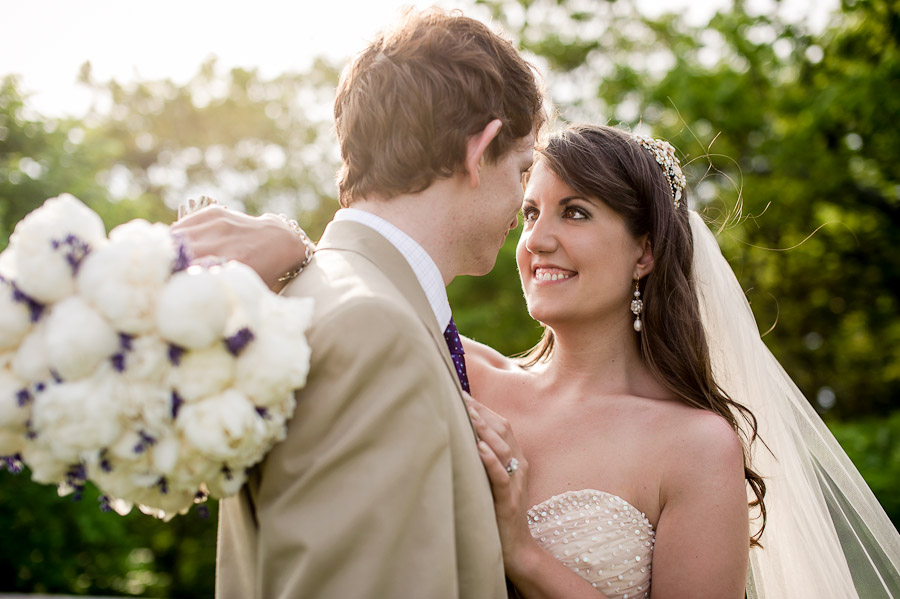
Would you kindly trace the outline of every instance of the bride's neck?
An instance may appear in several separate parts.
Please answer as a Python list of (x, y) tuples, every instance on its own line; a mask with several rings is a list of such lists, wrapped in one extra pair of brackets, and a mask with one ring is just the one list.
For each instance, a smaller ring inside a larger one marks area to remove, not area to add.
[(552, 354), (546, 365), (542, 378), (556, 389), (588, 390), (592, 393), (635, 394), (637, 389), (643, 387), (642, 381), (648, 374), (639, 352), (639, 338), (629, 321), (620, 322), (604, 327), (587, 327), (576, 325), (554, 327), (555, 342)]

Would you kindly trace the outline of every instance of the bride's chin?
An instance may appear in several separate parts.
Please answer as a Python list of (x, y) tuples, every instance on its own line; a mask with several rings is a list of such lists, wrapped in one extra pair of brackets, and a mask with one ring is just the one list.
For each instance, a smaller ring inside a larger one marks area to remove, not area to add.
[(554, 310), (548, 308), (548, 307), (539, 305), (535, 306), (528, 305), (528, 312), (532, 319), (533, 319), (542, 325), (546, 327), (552, 326), (551, 323), (554, 319)]

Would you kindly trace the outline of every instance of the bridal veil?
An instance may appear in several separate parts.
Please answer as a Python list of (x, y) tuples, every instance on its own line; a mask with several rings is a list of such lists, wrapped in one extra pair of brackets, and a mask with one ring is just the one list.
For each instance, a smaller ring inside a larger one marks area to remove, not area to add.
[[(750, 409), (758, 420), (759, 439), (751, 449), (752, 467), (766, 479), (767, 524), (759, 546), (751, 549), (747, 589), (748, 599), (824, 599), (873, 599), (900, 598), (900, 536), (856, 468), (812, 407), (762, 341), (752, 311), (731, 268), (722, 255), (714, 236), (696, 211), (689, 213), (694, 243), (694, 274), (702, 317), (710, 348), (713, 371), (720, 386), (736, 401)], [(751, 526), (759, 527), (759, 520), (752, 520)]]

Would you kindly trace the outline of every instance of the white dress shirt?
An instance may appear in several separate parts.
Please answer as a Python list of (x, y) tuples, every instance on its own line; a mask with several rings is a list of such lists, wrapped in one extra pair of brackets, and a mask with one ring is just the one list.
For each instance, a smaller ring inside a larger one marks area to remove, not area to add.
[(452, 314), (442, 276), (435, 262), (423, 248), (407, 234), (383, 218), (368, 212), (351, 208), (344, 208), (337, 211), (333, 219), (335, 221), (352, 221), (369, 227), (381, 235), (401, 253), (412, 269), (429, 302), (441, 331), (445, 330), (449, 324)]

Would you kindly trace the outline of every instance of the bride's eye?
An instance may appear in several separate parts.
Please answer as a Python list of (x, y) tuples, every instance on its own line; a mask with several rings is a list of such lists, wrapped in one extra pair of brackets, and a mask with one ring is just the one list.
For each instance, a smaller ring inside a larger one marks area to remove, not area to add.
[(584, 220), (589, 218), (590, 216), (586, 211), (580, 208), (573, 206), (569, 206), (564, 210), (563, 217), (568, 218), (574, 220)]
[(526, 207), (522, 209), (523, 221), (525, 223), (530, 223), (537, 219), (538, 213), (537, 209), (532, 207)]

